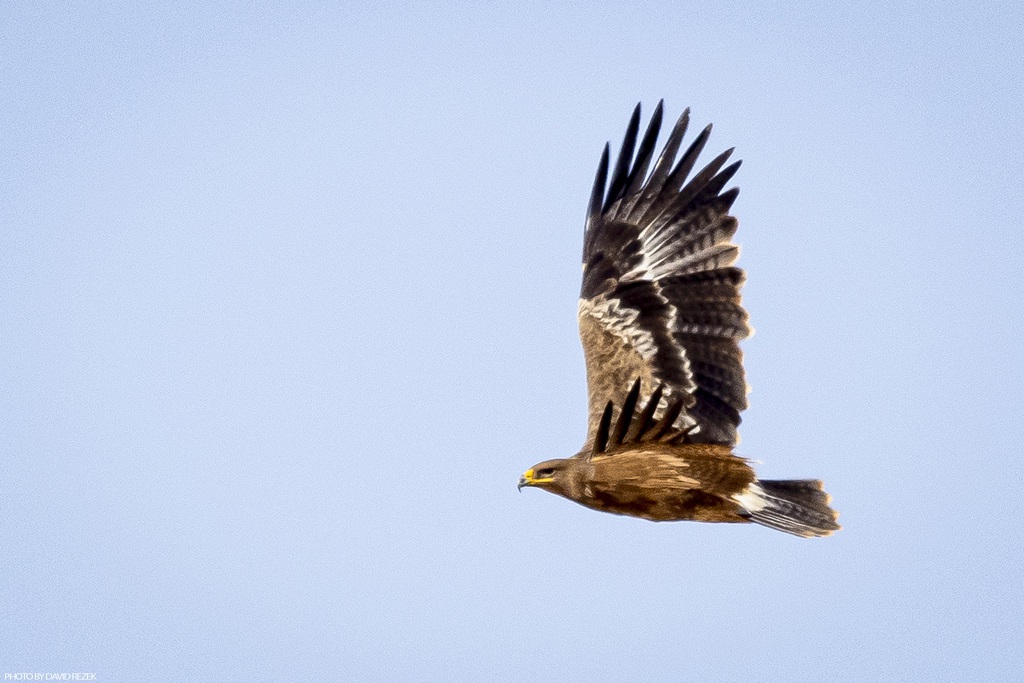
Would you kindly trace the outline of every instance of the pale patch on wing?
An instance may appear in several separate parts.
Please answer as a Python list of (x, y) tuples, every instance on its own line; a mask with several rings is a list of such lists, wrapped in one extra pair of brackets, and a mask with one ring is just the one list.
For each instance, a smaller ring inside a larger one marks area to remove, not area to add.
[[(701, 481), (686, 475), (683, 471), (689, 468), (689, 464), (678, 456), (666, 454), (663, 450), (633, 446), (625, 452), (621, 451), (608, 455), (595, 456), (592, 462), (598, 468), (605, 464), (617, 463), (621, 466), (615, 470), (615, 479), (621, 483), (633, 483), (661, 490), (672, 489), (681, 491), (701, 488)], [(629, 467), (623, 464), (628, 461)]]
[(736, 229), (736, 220), (727, 213), (709, 214), (706, 209), (676, 219), (684, 221), (688, 218), (694, 221), (691, 233), (681, 236), (674, 221), (663, 217), (642, 227), (638, 238), (643, 247), (640, 251), (640, 262), (622, 276), (622, 281), (645, 279), (655, 281), (663, 277), (712, 270), (732, 265), (739, 257), (739, 247), (730, 241)]
[(666, 472), (670, 473), (666, 478), (676, 485), (686, 489), (693, 489), (700, 488), (700, 482), (696, 479), (682, 474), (681, 470), (688, 468), (689, 464), (684, 460), (677, 457), (658, 454), (653, 457), (661, 462)]
[(705, 250), (685, 255), (680, 255), (666, 249), (662, 251), (644, 241), (643, 235), (640, 237), (644, 247), (641, 253), (641, 262), (622, 277), (621, 281), (651, 280), (655, 282), (664, 277), (716, 269), (731, 265), (738, 259), (739, 247), (728, 242), (711, 246)]
[(639, 311), (619, 306), (618, 300), (602, 297), (593, 300), (579, 299), (578, 314), (582, 326), (585, 317), (591, 317), (605, 331), (618, 338), (624, 346), (633, 350), (645, 361), (650, 361), (655, 355), (657, 348), (653, 335), (638, 325)]

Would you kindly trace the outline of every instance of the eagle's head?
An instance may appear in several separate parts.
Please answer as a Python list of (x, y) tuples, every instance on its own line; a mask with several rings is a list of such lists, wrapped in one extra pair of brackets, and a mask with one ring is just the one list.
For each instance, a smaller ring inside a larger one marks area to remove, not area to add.
[(550, 460), (541, 462), (528, 469), (519, 479), (518, 488), (522, 490), (523, 486), (540, 488), (564, 496), (571, 497), (578, 487), (579, 481), (582, 474), (581, 468), (582, 462), (576, 458)]

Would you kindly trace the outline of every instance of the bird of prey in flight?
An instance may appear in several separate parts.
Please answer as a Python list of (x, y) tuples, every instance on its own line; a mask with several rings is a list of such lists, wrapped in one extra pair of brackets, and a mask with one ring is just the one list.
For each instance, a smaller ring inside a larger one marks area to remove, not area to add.
[(752, 332), (739, 296), (745, 273), (734, 265), (739, 248), (730, 242), (738, 222), (729, 212), (739, 188), (723, 190), (741, 163), (726, 164), (733, 150), (726, 150), (689, 179), (710, 134), (710, 125), (700, 132), (676, 161), (689, 122), (689, 109), (680, 116), (656, 162), (653, 155), (662, 120), (663, 103), (659, 103), (638, 146), (640, 106), (635, 108), (609, 182), (609, 149), (606, 145), (598, 167), (586, 219), (582, 257), (583, 275), (578, 310), (579, 329), (586, 360), (589, 402), (589, 427), (583, 449), (571, 457), (540, 462), (523, 473), (518, 486), (541, 488), (597, 510), (658, 521), (753, 522), (802, 537), (827, 536), (840, 529), (820, 480), (759, 480), (749, 461), (734, 453), (741, 411), (747, 407), (747, 388), (739, 343)]

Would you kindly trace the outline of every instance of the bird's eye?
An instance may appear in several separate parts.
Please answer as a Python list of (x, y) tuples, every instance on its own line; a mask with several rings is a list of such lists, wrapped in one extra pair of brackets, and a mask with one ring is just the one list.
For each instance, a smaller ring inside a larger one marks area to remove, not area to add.
[(538, 478), (544, 479), (545, 478), (551, 478), (554, 473), (554, 469), (550, 468), (546, 468), (537, 471), (535, 475)]

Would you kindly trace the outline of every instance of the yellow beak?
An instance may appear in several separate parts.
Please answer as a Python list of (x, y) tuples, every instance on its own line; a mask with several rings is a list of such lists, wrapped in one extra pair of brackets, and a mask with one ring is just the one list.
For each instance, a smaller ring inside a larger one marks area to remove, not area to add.
[(521, 490), (524, 486), (533, 486), (553, 482), (553, 477), (536, 478), (534, 469), (532, 468), (524, 472), (519, 481), (517, 488)]

